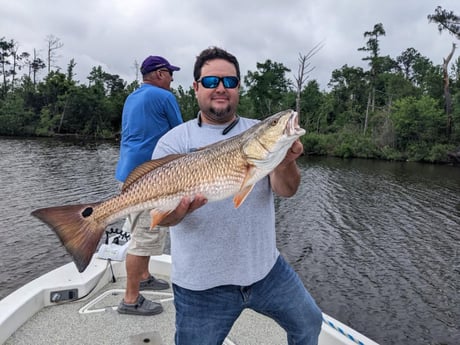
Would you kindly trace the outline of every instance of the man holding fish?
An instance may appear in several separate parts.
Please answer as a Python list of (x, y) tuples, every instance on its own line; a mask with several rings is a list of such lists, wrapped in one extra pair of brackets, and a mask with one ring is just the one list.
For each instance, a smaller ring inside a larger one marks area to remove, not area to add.
[(125, 180), (120, 194), (103, 201), (84, 204), (48, 207), (35, 210), (31, 213), (53, 229), (73, 259), (78, 270), (82, 272), (89, 266), (106, 226), (135, 212), (150, 211), (152, 230), (157, 226), (170, 226), (172, 265), (172, 279), (176, 312), (176, 345), (201, 345), (222, 344), (235, 321), (245, 308), (250, 308), (275, 320), (287, 333), (288, 345), (317, 345), (322, 322), (322, 313), (291, 266), (284, 260), (276, 247), (274, 193), (282, 197), (289, 197), (295, 194), (300, 183), (300, 173), (296, 161), (304, 149), (298, 138), (306, 132), (298, 124), (297, 113), (291, 110), (282, 111), (260, 121), (237, 116), (236, 111), (239, 100), (240, 71), (237, 59), (225, 50), (213, 47), (205, 50), (197, 57), (194, 68), (194, 88), (200, 111), (197, 118), (173, 128), (158, 141), (151, 160), (134, 169)]
[[(322, 321), (321, 312), (295, 272), (282, 257), (276, 247), (275, 220), (273, 192), (282, 197), (289, 197), (295, 194), (300, 182), (300, 172), (295, 160), (303, 153), (303, 147), (299, 140), (289, 142), (290, 147), (272, 172), (254, 185), (243, 186), (233, 200), (228, 198), (202, 206), (207, 203), (207, 198), (201, 194), (184, 197), (177, 208), (159, 221), (161, 225), (170, 226), (172, 265), (172, 279), (176, 311), (176, 327), (175, 342), (179, 345), (190, 345), (221, 344), (243, 309), (249, 308), (272, 318), (286, 330), (289, 344), (317, 345)], [(185, 154), (245, 131), (259, 121), (237, 116), (236, 111), (239, 100), (240, 72), (238, 61), (233, 55), (216, 46), (205, 50), (197, 57), (194, 68), (194, 88), (200, 111), (196, 119), (175, 127), (159, 140), (153, 154), (153, 159), (173, 154)], [(286, 131), (303, 131), (297, 127), (297, 113), (288, 120), (296, 122), (286, 124)], [(247, 153), (268, 148), (268, 143), (260, 141), (254, 148), (246, 147)], [(253, 167), (248, 166), (245, 182), (250, 180)]]

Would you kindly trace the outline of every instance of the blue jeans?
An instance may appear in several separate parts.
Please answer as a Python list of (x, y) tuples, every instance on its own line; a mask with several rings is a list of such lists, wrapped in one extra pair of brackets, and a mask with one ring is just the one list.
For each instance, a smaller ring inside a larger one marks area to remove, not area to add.
[(202, 291), (196, 291), (185, 289), (173, 284), (176, 313), (176, 330), (175, 339), (176, 345), (221, 345), (244, 308), (249, 308), (273, 319), (286, 331), (289, 345), (317, 345), (322, 322), (322, 313), (294, 270), (280, 255), (276, 263), (266, 277), (250, 286), (225, 285)]

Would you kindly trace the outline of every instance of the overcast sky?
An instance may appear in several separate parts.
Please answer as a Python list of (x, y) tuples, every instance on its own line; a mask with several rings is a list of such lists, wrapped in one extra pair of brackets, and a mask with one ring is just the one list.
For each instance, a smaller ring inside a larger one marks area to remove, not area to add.
[[(76, 79), (87, 84), (87, 77), (92, 68), (99, 65), (108, 73), (117, 74), (128, 83), (136, 79), (134, 61), (142, 62), (147, 55), (160, 55), (165, 57), (173, 64), (181, 67), (181, 71), (177, 72), (172, 86), (176, 88), (180, 85), (187, 89), (193, 82), (192, 72), (195, 58), (203, 49), (215, 45), (226, 49), (238, 57), (243, 77), (248, 70), (257, 71), (256, 63), (269, 59), (283, 64), (292, 71), (287, 75), (292, 79), (297, 70), (299, 53), (304, 55), (317, 44), (324, 45), (310, 60), (310, 66), (315, 68), (310, 74), (310, 79), (317, 79), (322, 89), (326, 89), (333, 70), (339, 69), (344, 65), (366, 67), (362, 59), (366, 54), (357, 50), (365, 45), (364, 32), (373, 30), (375, 24), (382, 23), (387, 35), (380, 40), (381, 54), (395, 58), (408, 48), (413, 47), (436, 64), (442, 64), (442, 60), (450, 51), (455, 38), (446, 32), (439, 34), (436, 24), (428, 22), (427, 15), (432, 14), (438, 5), (460, 15), (460, 0), (433, 1), (427, 0), (245, 0), (219, 1), (195, 0), (81, 0), (77, 1), (57, 0), (3, 0), (0, 6), (0, 37), (19, 42), (19, 51), (33, 52), (34, 48), (38, 50), (41, 58), (46, 61), (46, 37), (50, 35), (59, 38), (63, 46), (58, 52), (59, 58), (57, 64), (64, 73), (71, 58), (76, 61)], [(453, 57), (458, 57), (459, 49)]]

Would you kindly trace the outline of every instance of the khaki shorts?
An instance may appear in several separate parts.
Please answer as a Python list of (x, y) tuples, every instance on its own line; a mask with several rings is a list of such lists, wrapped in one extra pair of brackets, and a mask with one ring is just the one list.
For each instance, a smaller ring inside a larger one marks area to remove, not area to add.
[(127, 217), (123, 226), (123, 231), (131, 233), (131, 241), (128, 248), (128, 254), (139, 256), (149, 256), (162, 255), (164, 249), (166, 236), (169, 230), (168, 227), (157, 226), (150, 230), (151, 219), (149, 210), (140, 213), (132, 214)]

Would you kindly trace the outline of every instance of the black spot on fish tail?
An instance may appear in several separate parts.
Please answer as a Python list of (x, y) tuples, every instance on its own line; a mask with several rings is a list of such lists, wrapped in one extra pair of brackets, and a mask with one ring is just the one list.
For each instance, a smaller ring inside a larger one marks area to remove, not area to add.
[(93, 209), (92, 207), (88, 207), (84, 209), (82, 213), (82, 216), (86, 218), (87, 217), (88, 217), (93, 213)]
[(77, 267), (79, 272), (83, 272), (89, 264), (100, 240), (107, 224), (95, 221), (91, 216), (97, 203), (89, 205), (74, 205), (62, 206), (38, 209), (32, 212), (32, 215), (38, 218), (50, 227), (56, 234), (72, 258)]

